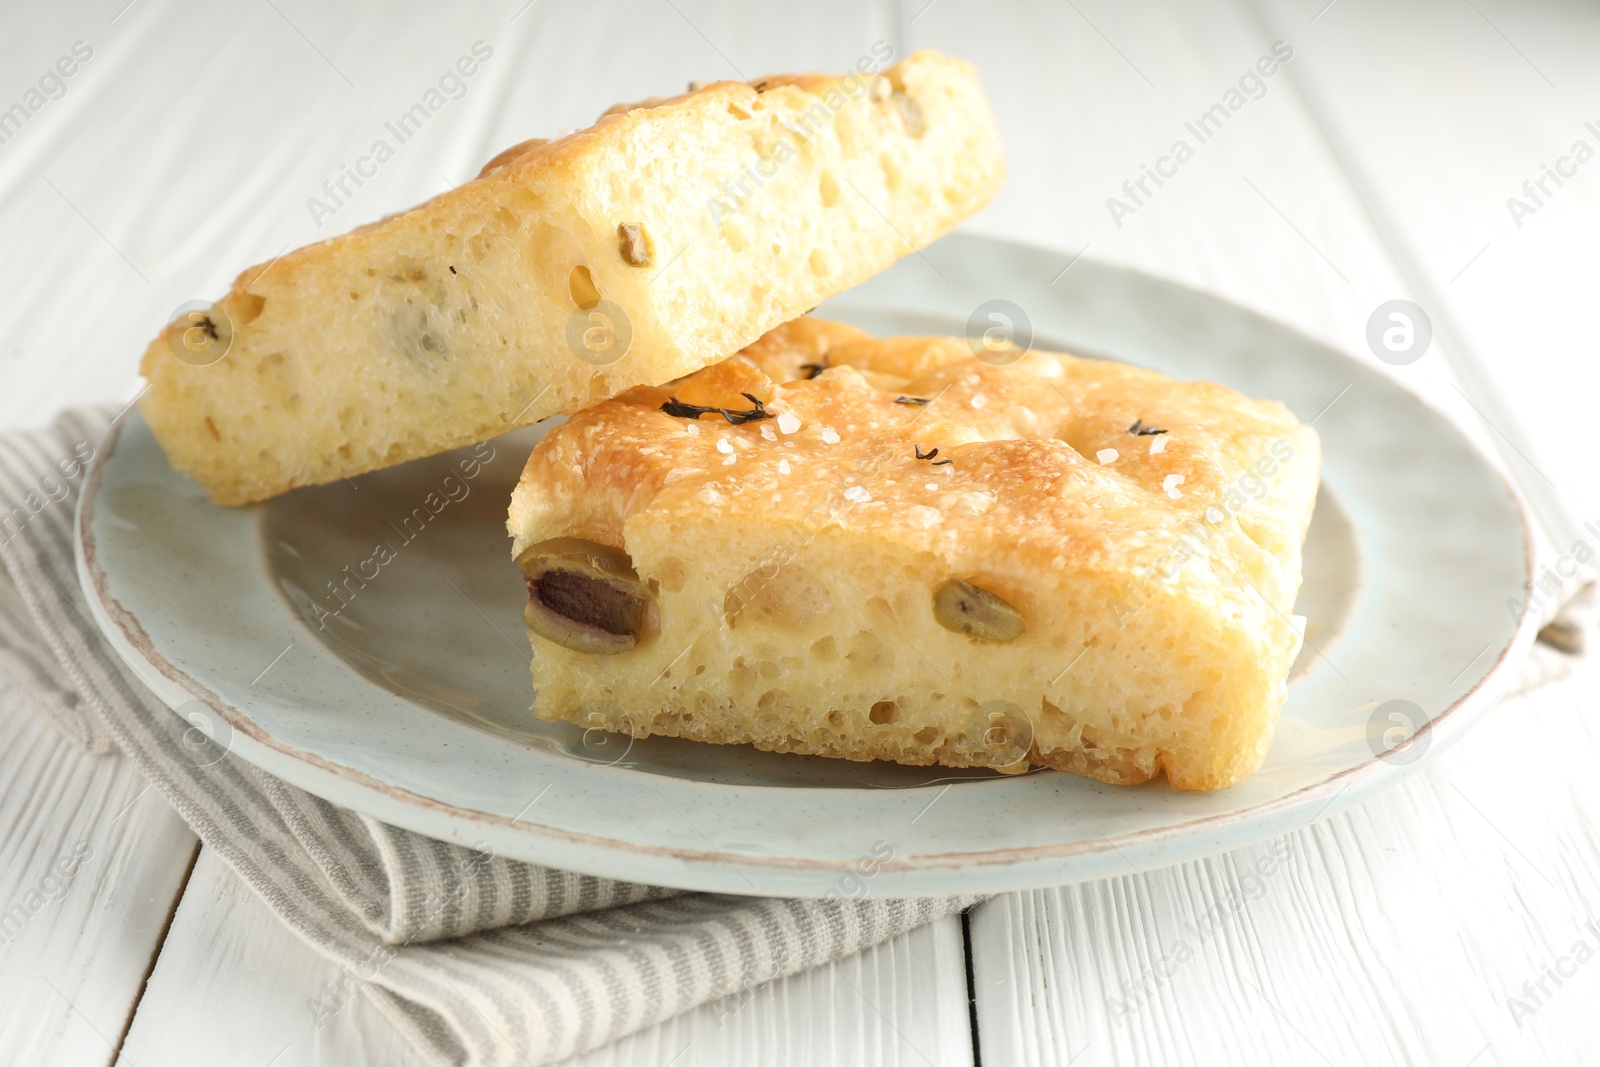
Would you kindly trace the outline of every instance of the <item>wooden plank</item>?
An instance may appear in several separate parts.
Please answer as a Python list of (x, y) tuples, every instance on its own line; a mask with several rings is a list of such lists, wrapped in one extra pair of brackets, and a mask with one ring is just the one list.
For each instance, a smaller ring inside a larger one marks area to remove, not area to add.
[(1592, 904), (1600, 863), (1589, 829), (1600, 817), (1600, 792), (1589, 770), (1597, 737), (1592, 715), (1600, 674), (1591, 665), (1583, 677), (1504, 704), (1453, 750), (1391, 792), (1307, 831), (1201, 863), (1089, 885), (1004, 897), (975, 912), (973, 938), (981, 1055), (986, 1062), (1044, 1064), (1276, 1062), (1389, 1064), (1580, 1062), (1593, 1045), (1590, 1010), (1600, 990), (1600, 914)]
[(131, 1015), (170, 913), (182, 888), (197, 842), (172, 809), (124, 758), (85, 755), (59, 734), (18, 692), (0, 688), (0, 733), (7, 739), (0, 751), (0, 1015), (0, 1061), (31, 1066), (109, 1064)]
[[(1126, 265), (1210, 292), (1295, 326), (1421, 391), (1485, 445), (1491, 441), (1436, 359), (1396, 368), (1382, 364), (1366, 345), (1367, 320), (1377, 306), (1406, 290), (1384, 240), (1372, 229), (1287, 75), (1302, 61), (1303, 41), (1295, 36), (1280, 47), (1294, 54), (1264, 79), (1257, 68), (1275, 44), (1241, 3), (1194, 5), (1167, 0), (1135, 7), (1094, 0), (1065, 5), (1033, 0), (995, 7), (957, 0), (938, 0), (910, 25), (907, 48), (934, 47), (975, 61), (996, 111), (1010, 164), (1008, 184), (968, 228), (1060, 251), (1062, 271), (1080, 254)], [(1248, 73), (1260, 86), (1203, 139), (1195, 133), (1199, 118), (1230, 99)], [(1174, 173), (1158, 185), (1145, 171), (1158, 165)], [(1177, 163), (1179, 141), (1189, 146), (1184, 163)]]
[[(776, 35), (767, 17), (734, 4), (594, 5), (579, 13), (513, 5), (491, 15), (417, 6), (376, 42), (369, 23), (292, 2), (223, 15), (146, 1), (94, 37), (101, 66), (89, 64), (60, 109), (30, 131), (30, 154), (7, 156), (0, 181), (15, 192), (0, 211), (0, 234), (26, 253), (0, 261), (0, 279), (28, 293), (0, 325), (0, 338), (10, 339), (0, 425), (32, 421), (61, 404), (129, 395), (134, 358), (177, 300), (221, 290), (237, 268), (321, 235), (304, 204), (449, 62), (481, 36), (497, 51), (461, 100), (329, 222), (330, 231), (403, 207), (466, 177), (504, 144), (588, 122), (615, 100), (676, 91), (689, 79), (847, 65), (893, 30), (882, 9), (839, 4)], [(204, 861), (130, 1038), (128, 1062), (231, 1062), (256, 1032), (264, 1049), (280, 1028), (312, 1030), (303, 1003), (331, 975), (327, 964), (285, 932), (210, 861)], [(968, 1053), (958, 924), (949, 922), (828, 972), (828, 981), (793, 979), (759, 995), (738, 1012), (739, 1027), (710, 1010), (633, 1040), (637, 1047), (684, 1038), (712, 1050), (722, 1040), (756, 1041), (755, 1033), (789, 1034), (798, 1018), (834, 1042), (843, 1062), (900, 1062), (894, 1021), (918, 1042), (938, 1038), (937, 1062), (961, 1063)], [(360, 1006), (306, 1042), (303, 1051), (331, 1062), (405, 1062), (383, 1019)], [(143, 196), (109, 185), (108, 159), (184, 158)], [(77, 301), (44, 279), (69, 275), (98, 294), (96, 316), (76, 315)], [(70, 41), (75, 23), (42, 19), (29, 39)], [(203, 919), (207, 938), (245, 953), (209, 953), (187, 938)], [(198, 969), (202, 956), (218, 974), (197, 982)], [(226, 1016), (240, 1037), (205, 1023)], [(953, 1006), (939, 1021), (926, 1016), (930, 1005)], [(902, 994), (897, 974), (922, 975)], [(285, 144), (296, 151), (262, 154), (260, 146)], [(798, 1002), (803, 1013), (790, 1018), (779, 1008)], [(194, 130), (205, 130), (204, 150), (194, 149)]]
[(199, 1065), (290, 1063), (306, 1067), (379, 1063), (401, 1067), (425, 1063), (374, 1006), (360, 998), (319, 1027), (308, 1003), (322, 1000), (325, 983), (337, 982), (341, 970), (292, 934), (211, 851), (202, 851), (124, 1046), (124, 1059), (130, 1064)]
[[(1590, 307), (1600, 282), (1600, 259), (1592, 249), (1600, 221), (1600, 70), (1592, 60), (1600, 34), (1600, 12), (1579, 4), (1519, 5), (1481, 0), (1466, 5), (1424, 0), (1399, 10), (1340, 3), (1306, 29), (1306, 47), (1293, 72), (1314, 118), (1406, 273), (1410, 289), (1474, 365), (1465, 368), (1466, 385), (1533, 494), (1563, 499), (1578, 520), (1600, 519), (1600, 488), (1582, 460), (1600, 373), (1585, 352), (1592, 334)], [(1265, 23), (1281, 34), (1306, 21), (1308, 5), (1294, 0), (1258, 0)], [(1560, 547), (1582, 532), (1569, 529)]]
[[(615, 100), (678, 91), (686, 80), (848, 65), (893, 31), (883, 8), (839, 4), (774, 34), (769, 17), (736, 4), (597, 4), (578, 14), (538, 6), (511, 20), (463, 24), (459, 13), (422, 14), (378, 46), (359, 22), (285, 3), (283, 16), (328, 56), (327, 70), (296, 55), (307, 46), (265, 9), (246, 19), (223, 19), (152, 4), (134, 38), (160, 55), (179, 54), (203, 39), (209, 57), (229, 53), (226, 42), (250, 39), (255, 58), (243, 66), (210, 58), (199, 75), (154, 61), (140, 71), (149, 92), (116, 144), (174, 128), (176, 110), (215, 134), (214, 150), (178, 175), (171, 201), (207, 204), (212, 223), (191, 234), (177, 215), (168, 215), (126, 242), (141, 267), (157, 261), (197, 292), (214, 292), (236, 266), (319, 236), (300, 203), (351, 153), (366, 146), (358, 131), (382, 129), (382, 118), (409, 102), (408, 87), (482, 33), (498, 51), (445, 126), (427, 130), (427, 151), (401, 155), (349, 205), (350, 223), (407, 205), (471, 174), (495, 149), (526, 137), (585, 124)], [(262, 1050), (280, 1033), (301, 1034), (305, 1062), (405, 1062), (382, 1018), (363, 1004), (317, 1033), (303, 1004), (334, 972), (204, 858), (130, 1037), (130, 1062), (219, 1062), (260, 1034)], [(768, 1050), (777, 1039), (801, 1057), (816, 1046), (800, 1035), (825, 1034), (836, 1062), (969, 1061), (960, 925), (953, 920), (811, 977), (790, 979), (756, 995), (732, 1016), (728, 1005), (694, 1014), (624, 1043), (630, 1049), (664, 1048), (680, 1039), (696, 1046), (694, 1063), (722, 1048)], [(110, 332), (100, 323), (101, 350), (137, 352), (148, 334), (150, 316), (167, 312), (139, 295), (139, 284), (124, 278), (130, 308)], [(244, 151), (250, 145), (295, 143), (297, 152), (276, 154), (231, 189), (226, 161)], [(133, 233), (136, 197), (94, 198), (108, 234)], [(54, 397), (83, 396), (82, 385), (39, 378), (27, 406), (34, 411)], [(317, 107), (321, 121), (307, 128), (303, 107), (266, 103), (276, 92)], [(181, 241), (183, 264), (162, 257)], [(127, 269), (100, 247), (107, 270)], [(197, 76), (210, 87), (202, 96), (191, 92)], [(341, 88), (341, 71), (356, 85)]]
[[(279, 1062), (313, 1067), (381, 1064), (405, 1067), (422, 1062), (369, 1000), (358, 995), (319, 1027), (309, 1005), (340, 980), (340, 970), (292, 934), (212, 853), (202, 853), (125, 1047), (126, 1062), (180, 1067)], [(576, 1067), (649, 1063), (691, 1065), (924, 1065), (963, 1067), (971, 1064), (960, 921), (951, 917), (846, 960), (768, 984), (746, 994), (693, 1011), (569, 1063)]]
[[(894, 31), (884, 5), (831, 4), (775, 33), (768, 15), (733, 3), (614, 4), (559, 11), (548, 5), (462, 13), (419, 4), (375, 34), (370, 22), (330, 9), (288, 2), (224, 14), (147, 0), (110, 20), (85, 22), (75, 12), (34, 10), (27, 45), (3, 43), (19, 70), (45, 65), (82, 35), (96, 51), (64, 96), (0, 156), (0, 236), (15, 253), (0, 260), (0, 282), (19, 295), (0, 314), (0, 426), (36, 422), (60, 405), (131, 396), (136, 355), (177, 302), (219, 292), (239, 267), (422, 199), (467, 176), (504, 144), (586, 123), (616, 100), (678, 91), (686, 80), (847, 65)], [(195, 1062), (233, 1062), (244, 1043), (205, 1025), (210, 1011), (268, 1042), (278, 1024), (311, 1030), (303, 1002), (329, 976), (327, 965), (281, 929), (252, 898), (224, 894), (222, 873), (208, 860), (175, 928), (179, 945), (162, 956), (125, 1058), (130, 1062), (180, 1062), (192, 1031), (215, 1039)], [(892, 1030), (897, 1022), (940, 1063), (962, 1063), (969, 1054), (959, 925), (951, 921), (812, 979), (783, 982), (743, 1006), (736, 1025), (711, 1009), (632, 1041), (638, 1048), (682, 1038), (701, 1047), (795, 1033), (796, 1019), (826, 1035), (843, 1062), (919, 1060)], [(464, 94), (320, 230), (305, 205), (450, 63), (480, 38), (497, 51)], [(384, 1021), (368, 1008), (356, 1008), (342, 1028), (331, 1025), (304, 1047), (331, 1062), (404, 1062)], [(219, 975), (200, 984), (186, 962), (199, 949), (184, 938), (213, 909), (206, 936), (221, 944), (251, 944), (245, 957), (209, 956)], [(160, 170), (160, 185), (138, 185), (116, 159), (183, 159)], [(97, 1001), (85, 1013), (115, 1039)], [(83, 292), (95, 292), (95, 315), (80, 314)], [(240, 930), (223, 930), (221, 917), (238, 913)], [(931, 1006), (952, 1006), (939, 1020), (926, 1015)], [(292, 143), (293, 152), (261, 150)]]
[[(161, 0), (141, 0), (117, 17), (88, 17), (63, 5), (29, 9), (29, 30), (0, 42), (4, 70), (41, 71), (82, 38), (94, 52), (59, 99), (44, 107), (0, 153), (0, 290), (11, 294), (0, 316), (0, 426), (38, 423), (66, 403), (119, 402), (135, 395), (137, 357), (181, 302), (218, 296), (243, 267), (413, 205), (471, 177), (498, 151), (522, 140), (587, 125), (618, 101), (682, 92), (687, 82), (800, 69), (843, 69), (894, 32), (887, 5), (832, 0), (776, 22), (770, 11), (726, 0), (591, 3), (578, 7), (513, 1), (491, 8), (406, 3), (378, 22), (361, 12), (292, 0), (225, 10)], [(479, 40), (493, 53), (416, 135), (401, 144), (384, 125), (409, 108)], [(322, 183), (338, 179), (379, 140), (388, 140), (394, 155), (326, 217), (310, 208), (312, 198), (335, 202)]]
[(948, 917), (850, 958), (761, 987), (750, 993), (681, 1016), (572, 1062), (574, 1067), (629, 1067), (643, 1063), (674, 1063), (708, 1067), (758, 1064), (784, 1067), (814, 1064), (922, 1067), (967, 1067), (974, 1063), (969, 1024), (961, 918)]
[[(1577, 1026), (1600, 972), (1547, 976), (1600, 946), (1588, 923), (1598, 860), (1591, 842), (1593, 729), (1581, 715), (1598, 693), (1592, 668), (1584, 679), (1502, 707), (1459, 748), (1397, 790), (1280, 843), (1286, 861), (1264, 846), (1181, 867), (1086, 886), (1003, 897), (973, 913), (973, 963), (981, 1058), (1002, 1063), (1462, 1062), (1573, 1062), (1592, 1044)], [(1243, 6), (1016, 5), (1000, 9), (940, 1), (912, 24), (912, 39), (976, 58), (996, 104), (1012, 161), (1011, 183), (978, 224), (1000, 235), (1061, 248), (1063, 268), (1080, 249), (1198, 286), (1275, 316), (1368, 360), (1365, 324), (1378, 303), (1415, 293), (1389, 234), (1378, 230), (1291, 80), (1274, 80), (1117, 226), (1106, 202), (1187, 129), (1278, 36), (1297, 47), (1290, 73), (1309, 68), (1323, 42), (1308, 20), (1322, 4), (1280, 4), (1298, 20), (1268, 35)], [(1388, 117), (1390, 146), (1449, 163), (1414, 171), (1412, 200), (1449, 199), (1449, 171), (1468, 172), (1495, 143), (1476, 120), (1494, 113), (1499, 129), (1520, 121), (1517, 107), (1457, 107), (1474, 65), (1438, 55), (1441, 39), (1393, 8), (1367, 10), (1348, 33), (1343, 78), (1366, 79), (1350, 124), (1366, 130)], [(1389, 370), (1410, 387), (1437, 398), (1484, 444), (1493, 440), (1451, 388), (1440, 359)], [(1564, 302), (1545, 351), (1570, 350), (1583, 309), (1562, 280), (1532, 274), (1521, 287), (1549, 286), (1538, 307)], [(1539, 397), (1567, 389), (1584, 398), (1570, 363), (1552, 360), (1518, 400), (1519, 411), (1542, 412)], [(1402, 26), (1374, 85), (1372, 41)], [(1396, 104), (1431, 84), (1451, 91), (1425, 94), (1423, 124)], [(1588, 254), (1587, 228), (1570, 235), (1554, 266)], [(1450, 211), (1432, 207), (1434, 250), (1454, 224)], [(1477, 313), (1509, 302), (1482, 290), (1468, 297)], [(1561, 30), (1553, 11), (1541, 11), (1546, 42)], [(1327, 18), (1353, 18), (1358, 5), (1339, 5)], [(1387, 175), (1388, 154), (1374, 151), (1378, 173)]]

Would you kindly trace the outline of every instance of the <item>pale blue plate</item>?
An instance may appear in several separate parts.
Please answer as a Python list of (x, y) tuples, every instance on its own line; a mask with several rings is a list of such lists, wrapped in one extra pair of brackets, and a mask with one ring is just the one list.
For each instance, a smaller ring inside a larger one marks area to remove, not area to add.
[(1305, 552), (1305, 584), (1295, 610), (1308, 617), (1307, 640), (1267, 764), (1244, 784), (1213, 794), (1180, 794), (1160, 784), (1124, 789), (1050, 771), (1012, 777), (788, 756), (667, 739), (636, 741), (533, 720), (520, 582), (503, 528), (507, 496), (538, 431), (502, 437), (476, 477), (463, 478), (457, 454), (425, 460), (238, 510), (210, 506), (200, 488), (172, 470), (136, 414), (102, 450), (79, 507), (79, 574), (104, 633), (155, 691), (240, 757), (334, 802), (419, 832), (529, 861), (640, 882), (733, 893), (923, 895), (1014, 890), (1129, 873), (1231, 849), (1299, 827), (1389, 782), (1443, 748), (1496, 699), (1534, 632), (1506, 609), (1530, 575), (1531, 541), (1519, 501), (1488, 462), (1445, 419), (1378, 373), (1310, 338), (1215, 298), (1116, 267), (1082, 261), (1052, 285), (1066, 260), (1051, 252), (958, 235), (944, 240), (818, 310), (880, 333), (963, 333), (973, 309), (997, 297), (1025, 308), (1037, 347), (1110, 357), (1284, 401), (1322, 434), (1325, 482)]

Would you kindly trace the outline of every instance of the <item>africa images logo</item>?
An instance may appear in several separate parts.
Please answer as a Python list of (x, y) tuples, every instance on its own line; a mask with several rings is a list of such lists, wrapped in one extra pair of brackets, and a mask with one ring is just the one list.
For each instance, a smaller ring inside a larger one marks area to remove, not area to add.
[(1235, 84), (1223, 93), (1221, 99), (1183, 126), (1189, 137), (1177, 137), (1166, 153), (1156, 158), (1154, 165), (1141, 164), (1141, 174), (1122, 183), (1121, 191), (1126, 199), (1115, 196), (1107, 197), (1106, 205), (1111, 219), (1119, 230), (1122, 226), (1124, 217), (1136, 214), (1168, 180), (1176, 177), (1180, 167), (1194, 158), (1199, 148), (1217, 135), (1228, 121), (1251, 101), (1260, 100), (1268, 92), (1268, 81), (1295, 56), (1294, 48), (1282, 39), (1274, 42), (1269, 53), (1259, 57), (1255, 64), (1240, 75)]
[(323, 197), (312, 195), (305, 204), (313, 222), (319, 230), (325, 219), (334, 215), (351, 201), (367, 181), (376, 177), (380, 168), (396, 156), (398, 149), (416, 137), (430, 120), (450, 103), (467, 96), (470, 81), (493, 55), (493, 48), (480, 39), (472, 44), (469, 55), (462, 55), (423, 92), (418, 100), (390, 121), (384, 123), (385, 136), (376, 138), (366, 153), (356, 158), (352, 164), (341, 164), (339, 173), (322, 182)]

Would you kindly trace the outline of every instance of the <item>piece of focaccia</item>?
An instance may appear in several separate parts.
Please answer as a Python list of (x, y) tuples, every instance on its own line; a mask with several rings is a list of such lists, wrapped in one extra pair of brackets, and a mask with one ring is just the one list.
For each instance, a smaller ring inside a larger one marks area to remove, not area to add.
[(768, 330), (878, 272), (944, 233), (993, 197), (1005, 168), (994, 121), (971, 65), (923, 51), (878, 74), (779, 76), (748, 84), (720, 82), (674, 98), (612, 109), (592, 127), (551, 142), (530, 141), (503, 152), (473, 180), (416, 208), (245, 271), (217, 305), (180, 318), (149, 346), (140, 367), (149, 384), (140, 409), (174, 466), (197, 479), (217, 503), (240, 504), (480, 441), (642, 384), (664, 382), (726, 357)]
[(537, 715), (639, 736), (661, 734), (796, 753), (1019, 771), (1036, 764), (1130, 785), (1164, 772), (1177, 789), (1225, 788), (1257, 769), (1265, 756), (1302, 636), (1291, 615), (1321, 464), (1318, 437), (1280, 404), (1111, 362), (1011, 350), (976, 357), (964, 341), (945, 338), (872, 339), (852, 328), (803, 318), (776, 330), (734, 358), (659, 388), (635, 388), (555, 427), (533, 452), (512, 501), (508, 525), (529, 587)]

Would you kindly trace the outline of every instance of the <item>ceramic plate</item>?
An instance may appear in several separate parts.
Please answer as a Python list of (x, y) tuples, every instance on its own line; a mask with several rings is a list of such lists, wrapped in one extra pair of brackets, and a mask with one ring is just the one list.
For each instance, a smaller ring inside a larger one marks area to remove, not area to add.
[(940, 242), (819, 310), (879, 333), (965, 333), (974, 310), (995, 299), (1009, 300), (1020, 343), (1117, 359), (1283, 401), (1322, 434), (1325, 467), (1295, 612), (1310, 621), (1271, 753), (1256, 775), (1226, 792), (1184, 795), (1160, 783), (1125, 789), (1046, 770), (1015, 776), (839, 761), (666, 739), (636, 740), (533, 720), (521, 582), (504, 535), (505, 501), (538, 431), (235, 510), (211, 506), (197, 486), (170, 469), (144, 423), (132, 415), (102, 451), (79, 511), (79, 573), (101, 627), (131, 665), (162, 698), (233, 754), (329, 800), (406, 828), (519, 859), (622, 879), (726, 893), (914, 895), (1004, 891), (1098, 878), (1197, 858), (1292, 830), (1392, 780), (1443, 748), (1493, 702), (1533, 634), (1506, 610), (1530, 574), (1530, 539), (1518, 501), (1494, 470), (1446, 420), (1378, 373), (1301, 334), (1212, 297), (1126, 270), (1083, 260), (1065, 273), (1058, 254), (959, 235)]

